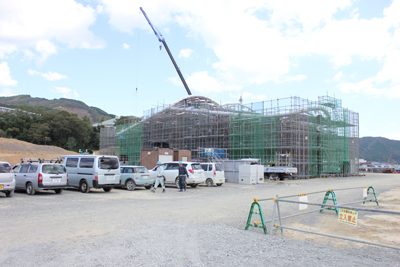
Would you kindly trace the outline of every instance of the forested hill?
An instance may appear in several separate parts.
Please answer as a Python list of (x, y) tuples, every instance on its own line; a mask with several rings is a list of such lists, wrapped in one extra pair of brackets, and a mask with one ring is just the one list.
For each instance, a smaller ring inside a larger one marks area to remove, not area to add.
[(87, 105), (81, 101), (63, 98), (50, 100), (43, 98), (36, 98), (29, 95), (17, 95), (19, 96), (4, 97), (0, 97), (0, 106), (11, 108), (16, 108), (33, 112), (38, 113), (42, 113), (42, 111), (57, 110), (64, 110), (78, 115), (79, 118), (86, 116), (93, 122), (98, 122), (110, 119), (116, 116), (112, 114), (109, 114), (101, 109), (96, 107), (91, 107)]
[(391, 140), (386, 138), (380, 137), (363, 137), (359, 139), (360, 149), (360, 159), (364, 159), (368, 161), (381, 162), (383, 163), (388, 162), (391, 153), (392, 154), (391, 163), (396, 164), (400, 164), (400, 141), (396, 140)]

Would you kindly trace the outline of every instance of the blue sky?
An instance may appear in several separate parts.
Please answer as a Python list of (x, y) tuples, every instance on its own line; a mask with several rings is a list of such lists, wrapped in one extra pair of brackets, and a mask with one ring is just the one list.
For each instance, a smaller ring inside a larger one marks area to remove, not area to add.
[(378, 136), (400, 140), (400, 1), (382, 0), (306, 0), (188, 1), (181, 0), (159, 1), (95, 0), (14, 0), (0, 2), (0, 96), (7, 96), (23, 94), (50, 99), (65, 97), (82, 101), (91, 106), (95, 106), (115, 115), (131, 115), (142, 116), (144, 111), (163, 103), (169, 104), (186, 96), (186, 92), (165, 50), (158, 49), (160, 44), (139, 9), (141, 5), (153, 23), (163, 35), (193, 94), (207, 96), (219, 103), (236, 103), (242, 94), (244, 103), (295, 96), (316, 101), (319, 96), (328, 94), (342, 100), (342, 106), (360, 114), (360, 136)]

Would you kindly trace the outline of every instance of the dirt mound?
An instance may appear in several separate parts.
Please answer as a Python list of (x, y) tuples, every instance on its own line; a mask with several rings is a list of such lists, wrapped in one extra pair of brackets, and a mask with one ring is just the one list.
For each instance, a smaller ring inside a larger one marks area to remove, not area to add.
[(59, 147), (46, 145), (37, 145), (27, 142), (14, 139), (0, 138), (0, 161), (4, 161), (8, 162), (12, 165), (19, 163), (21, 158), (36, 158), (47, 159), (56, 158), (63, 155), (74, 154), (78, 154), (78, 153), (66, 150)]

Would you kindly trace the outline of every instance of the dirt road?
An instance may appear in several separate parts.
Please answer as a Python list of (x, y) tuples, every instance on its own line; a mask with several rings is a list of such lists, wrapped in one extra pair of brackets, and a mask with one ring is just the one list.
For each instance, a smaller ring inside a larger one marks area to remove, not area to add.
[[(264, 236), (261, 229), (252, 228), (247, 231), (244, 230), (250, 206), (254, 197), (263, 198), (292, 195), (352, 187), (374, 186), (380, 203), (352, 204), (356, 207), (367, 207), (377, 209), (399, 211), (400, 201), (400, 174), (372, 174), (365, 177), (335, 178), (269, 182), (259, 185), (224, 184), (220, 187), (207, 188), (203, 186), (181, 193), (171, 186), (164, 195), (159, 189), (156, 194), (144, 189), (131, 191), (113, 189), (110, 193), (92, 189), (89, 194), (83, 194), (76, 190), (65, 190), (62, 195), (46, 192), (31, 196), (16, 192), (12, 198), (0, 197), (0, 223), (1, 227), (0, 266), (194, 266), (329, 266), (343, 264), (351, 266), (400, 266), (400, 250), (383, 248), (285, 230), (282, 235), (279, 230)], [(334, 211), (315, 212), (284, 220), (284, 225), (377, 242), (400, 247), (399, 216), (360, 212), (357, 226), (340, 223)], [(339, 204), (362, 199), (362, 188), (349, 190), (340, 190), (336, 192)], [(282, 216), (298, 213), (298, 204), (281, 204)], [(260, 202), (267, 220), (272, 217), (273, 201)], [(322, 203), (324, 193), (309, 195), (309, 201)]]

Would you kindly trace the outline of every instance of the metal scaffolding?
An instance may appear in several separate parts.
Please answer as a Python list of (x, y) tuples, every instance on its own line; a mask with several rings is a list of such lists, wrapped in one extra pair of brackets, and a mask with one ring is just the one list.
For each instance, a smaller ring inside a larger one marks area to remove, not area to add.
[(342, 107), (341, 100), (328, 96), (322, 96), (316, 101), (293, 97), (248, 104), (234, 104), (220, 105), (208, 98), (200, 96), (189, 96), (171, 105), (165, 105), (157, 107), (145, 112), (141, 122), (127, 122), (116, 127), (115, 141), (116, 153), (123, 160), (133, 164), (140, 164), (140, 152), (142, 148), (167, 148), (192, 150), (192, 161), (202, 161), (217, 160), (225, 158), (232, 159), (253, 158), (260, 159), (261, 164), (273, 166), (297, 166), (299, 178), (317, 177), (323, 175), (358, 175), (359, 139), (359, 117), (357, 113)]

